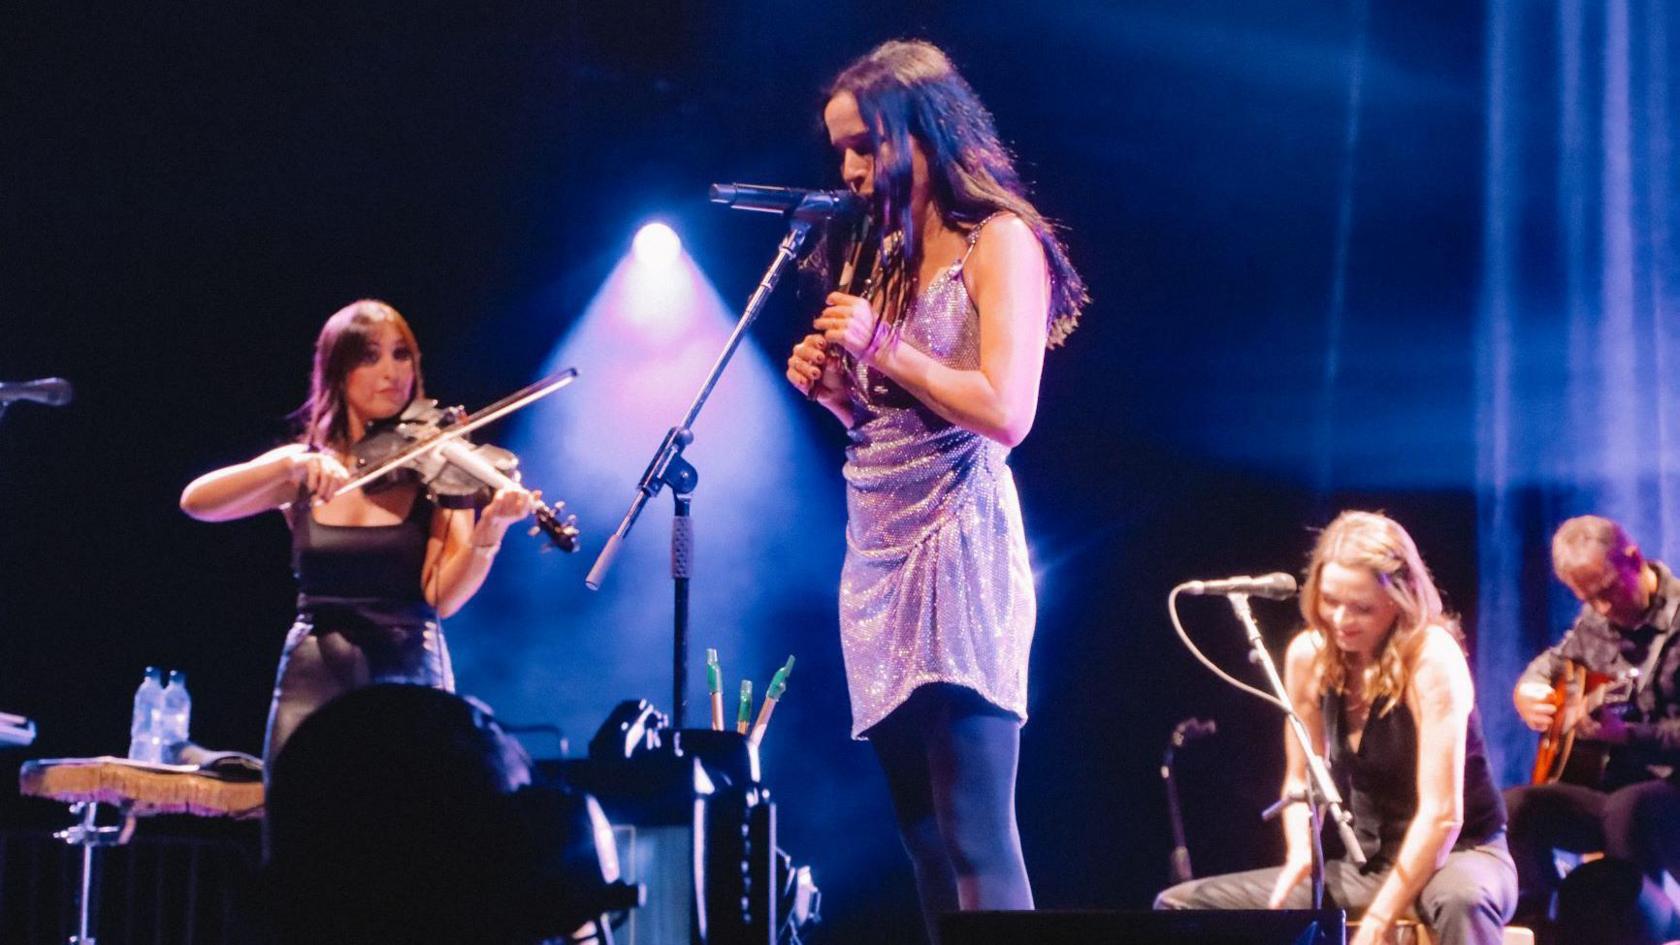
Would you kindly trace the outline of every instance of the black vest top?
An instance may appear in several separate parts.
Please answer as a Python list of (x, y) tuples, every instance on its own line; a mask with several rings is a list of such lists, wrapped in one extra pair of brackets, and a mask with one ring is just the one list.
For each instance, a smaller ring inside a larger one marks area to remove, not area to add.
[(323, 616), (328, 611), (347, 609), (377, 624), (410, 624), (435, 618), (435, 611), (426, 602), (422, 586), (422, 576), (431, 529), (433, 506), (422, 493), (416, 495), (407, 517), (392, 525), (358, 526), (325, 525), (316, 521), (306, 496), (293, 505), (293, 571), (299, 585), (299, 611)]
[[(1402, 698), (1384, 715), (1371, 709), (1357, 753), (1348, 746), (1341, 694), (1326, 692), (1323, 703), (1328, 760), (1333, 776), (1354, 818), (1355, 833), (1368, 860), (1366, 873), (1392, 866), (1417, 807), (1417, 736), (1414, 719)], [(1478, 710), (1473, 708), (1468, 720), (1463, 791), (1464, 822), (1453, 849), (1462, 850), (1485, 843), (1506, 827), (1505, 803), (1492, 775)]]

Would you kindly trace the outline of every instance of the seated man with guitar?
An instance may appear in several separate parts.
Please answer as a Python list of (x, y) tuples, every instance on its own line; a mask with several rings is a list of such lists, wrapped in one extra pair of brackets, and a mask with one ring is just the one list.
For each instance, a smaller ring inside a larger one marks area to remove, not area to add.
[(1680, 581), (1662, 562), (1646, 559), (1619, 524), (1595, 515), (1566, 520), (1553, 537), (1552, 554), (1555, 573), (1584, 606), (1562, 640), (1532, 661), (1517, 683), (1512, 699), (1528, 727), (1544, 733), (1531, 785), (1507, 791), (1510, 849), (1518, 868), (1520, 889), (1519, 920), (1544, 918), (1559, 881), (1552, 851), (1595, 852), (1631, 861), (1656, 882), (1664, 869), (1680, 874), (1680, 660)]

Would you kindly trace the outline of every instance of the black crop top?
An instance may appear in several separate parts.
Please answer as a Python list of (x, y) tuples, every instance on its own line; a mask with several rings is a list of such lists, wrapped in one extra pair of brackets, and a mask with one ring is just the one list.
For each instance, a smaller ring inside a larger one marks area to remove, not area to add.
[[(1323, 703), (1328, 761), (1339, 790), (1343, 792), (1354, 819), (1355, 832), (1368, 861), (1366, 873), (1391, 866), (1417, 808), (1417, 735), (1414, 719), (1402, 698), (1385, 714), (1370, 713), (1357, 753), (1348, 746), (1341, 694), (1326, 692)], [(1464, 822), (1453, 849), (1462, 850), (1485, 843), (1505, 828), (1506, 812), (1503, 800), (1492, 775), (1478, 710), (1473, 707), (1468, 720), (1463, 790)]]
[(422, 493), (416, 495), (406, 518), (392, 525), (358, 526), (327, 525), (316, 521), (306, 496), (292, 506), (293, 546), (292, 562), (300, 593), (299, 607), (306, 610), (322, 604), (361, 605), (386, 613), (429, 616), (422, 585), (422, 576), (431, 529), (433, 506)]

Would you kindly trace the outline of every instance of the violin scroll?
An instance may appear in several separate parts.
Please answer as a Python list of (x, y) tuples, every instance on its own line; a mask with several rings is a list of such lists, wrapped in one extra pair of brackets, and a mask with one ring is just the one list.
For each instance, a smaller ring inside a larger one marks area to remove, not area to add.
[[(535, 523), (527, 533), (534, 537), (540, 533), (547, 535), (552, 546), (569, 553), (577, 551), (580, 532), (576, 524), (576, 515), (566, 515), (563, 520), (559, 515), (565, 506), (565, 502), (558, 502), (553, 508), (539, 501), (534, 512)], [(544, 546), (543, 550), (548, 551), (550, 546)]]

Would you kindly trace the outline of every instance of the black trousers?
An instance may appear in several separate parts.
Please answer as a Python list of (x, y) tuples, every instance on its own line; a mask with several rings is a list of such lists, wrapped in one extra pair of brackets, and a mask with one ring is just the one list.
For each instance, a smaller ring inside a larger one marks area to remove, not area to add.
[(307, 614), (300, 614), (289, 632), (280, 659), (265, 733), (264, 768), (270, 771), (285, 742), (302, 721), (326, 703), (345, 692), (379, 682), (411, 683), (453, 691), (454, 681), (448, 651), (438, 624), (434, 621), (403, 625), (381, 625), (366, 620), (336, 619), (328, 626)]
[(1601, 851), (1607, 856), (1632, 862), (1659, 886), (1664, 869), (1680, 878), (1680, 789), (1664, 780), (1652, 779), (1606, 792), (1567, 783), (1517, 787), (1506, 790), (1511, 852), (1517, 867), (1521, 892), (1518, 914), (1526, 919), (1546, 916), (1560, 881), (1553, 854), (1554, 849), (1580, 853)]
[[(1449, 853), (1445, 862), (1419, 894), (1415, 907), (1419, 919), (1431, 929), (1439, 945), (1500, 945), (1504, 924), (1512, 916), (1517, 894), (1517, 875), (1503, 834), (1482, 845)], [(1156, 909), (1265, 909), (1280, 868), (1276, 867), (1192, 880), (1161, 892), (1155, 902)], [(1364, 911), (1388, 876), (1388, 869), (1365, 873), (1347, 860), (1332, 860), (1325, 864), (1325, 906), (1345, 908), (1353, 918)], [(1311, 885), (1305, 879), (1293, 889), (1283, 907), (1295, 909), (1311, 908)]]

